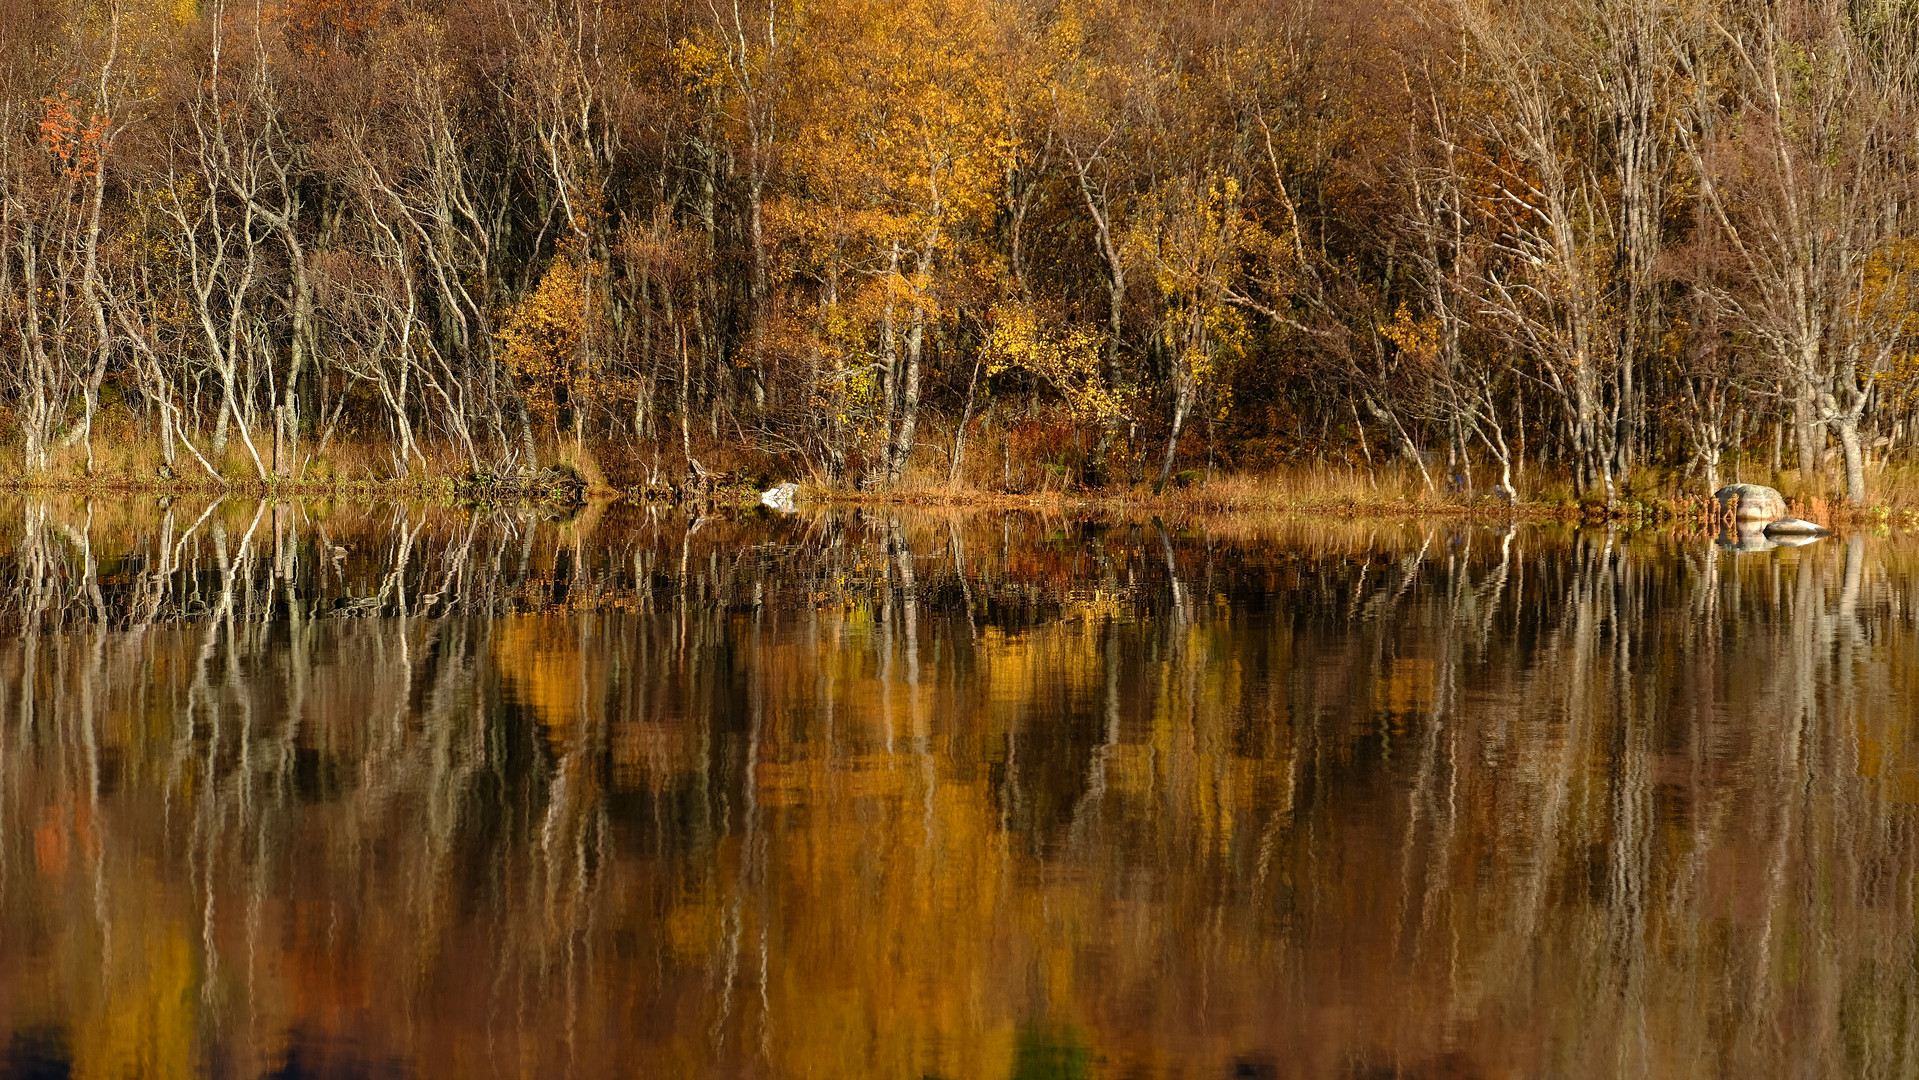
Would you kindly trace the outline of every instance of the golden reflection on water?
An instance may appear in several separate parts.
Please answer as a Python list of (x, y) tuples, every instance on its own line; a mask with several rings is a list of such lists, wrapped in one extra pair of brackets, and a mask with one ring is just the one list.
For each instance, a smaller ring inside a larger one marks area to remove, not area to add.
[(1909, 1075), (1919, 1068), (1914, 905), (1918, 544), (1866, 535), (1743, 555), (1700, 537), (1423, 523), (1074, 521), (1030, 515), (713, 517), (622, 507), (569, 521), (400, 507), (261, 506), (6, 503), (0, 572), (0, 1030), (7, 1072), (83, 1076), (1322, 1076)]

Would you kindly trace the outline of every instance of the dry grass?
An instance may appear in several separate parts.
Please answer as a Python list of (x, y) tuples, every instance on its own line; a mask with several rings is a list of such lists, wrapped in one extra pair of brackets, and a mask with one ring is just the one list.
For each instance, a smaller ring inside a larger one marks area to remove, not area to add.
[[(1392, 466), (1376, 470), (1335, 466), (1327, 467), (1291, 466), (1260, 473), (1217, 474), (1211, 479), (1184, 473), (1157, 496), (1149, 484), (1134, 485), (1118, 493), (1124, 499), (1146, 503), (1155, 502), (1201, 510), (1284, 510), (1340, 513), (1373, 510), (1416, 512), (1461, 512), (1481, 505), (1492, 507), (1490, 500), (1476, 500), (1466, 495), (1448, 495), (1430, 491), (1414, 469)], [(1502, 511), (1509, 508), (1502, 502), (1496, 505)]]
[[(157, 436), (126, 419), (109, 419), (95, 425), (91, 468), (84, 444), (54, 446), (47, 469), (29, 473), (22, 469), (20, 444), (0, 444), (0, 489), (96, 493), (130, 491), (182, 494), (189, 492), (267, 492), (333, 496), (349, 500), (388, 497), (456, 499), (514, 497), (515, 481), (512, 473), (481, 482), (465, 453), (450, 443), (422, 440), (417, 454), (402, 459), (383, 432), (337, 435), (322, 448), (310, 433), (295, 448), (292, 476), (262, 478), (253, 456), (237, 435), (216, 455), (203, 436), (195, 442), (214, 468), (212, 473), (182, 446), (168, 471)], [(571, 469), (582, 480), (591, 499), (638, 494), (678, 480), (686, 468), (676, 440), (671, 447), (617, 440), (579, 444), (569, 437), (539, 439), (537, 464)], [(746, 485), (786, 473), (774, 456), (742, 452), (725, 444), (695, 444), (695, 453), (710, 469), (735, 473)], [(256, 435), (255, 448), (271, 473), (271, 445)], [(501, 464), (482, 459), (482, 473), (492, 472)], [(529, 463), (514, 459), (516, 469)]]
[[(178, 450), (168, 476), (159, 439), (129, 423), (108, 421), (95, 425), (91, 469), (84, 444), (55, 445), (50, 452), (47, 470), (29, 473), (19, 468), (19, 445), (0, 448), (0, 462), (10, 459), (14, 466), (0, 481), (0, 487), (81, 492), (141, 491), (180, 492), (275, 490), (363, 498), (379, 493), (453, 497), (472, 472), (464, 457), (448, 446), (424, 445), (420, 456), (402, 463), (386, 442), (335, 438), (320, 455), (315, 438), (305, 439), (298, 449), (293, 476), (263, 478), (244, 442), (235, 436), (219, 454), (203, 444), (200, 449), (218, 474), (212, 474), (185, 448)], [(271, 471), (271, 446), (255, 442), (261, 464)]]
[(1154, 494), (1150, 481), (1090, 487), (1078, 485), (1069, 470), (1013, 459), (1010, 464), (1000, 456), (997, 439), (982, 439), (958, 483), (948, 483), (946, 471), (923, 457), (892, 493), (877, 493), (869, 497), (923, 503), (999, 502), (1025, 504), (1108, 502), (1198, 510), (1342, 511), (1390, 508), (1409, 511), (1460, 512), (1508, 504), (1490, 498), (1430, 492), (1415, 469), (1391, 466), (1374, 470), (1344, 466), (1296, 466), (1257, 472), (1217, 472), (1209, 479), (1197, 470), (1178, 473), (1162, 492)]
[[(1095, 450), (1085, 435), (1042, 422), (976, 428), (957, 480), (949, 482), (951, 431), (936, 424), (895, 490), (857, 493), (825, 490), (794, 456), (740, 446), (737, 440), (696, 438), (693, 453), (708, 469), (734, 475), (732, 495), (749, 502), (759, 489), (788, 479), (812, 486), (816, 497), (854, 501), (1049, 509), (1123, 506), (1159, 514), (1254, 512), (1362, 515), (1594, 518), (1608, 516), (1593, 500), (1577, 500), (1569, 476), (1525, 476), (1517, 504), (1480, 493), (1429, 490), (1416, 469), (1398, 464), (1371, 469), (1355, 464), (1300, 465), (1241, 472), (1183, 471), (1158, 495), (1148, 482), (1082, 486), (1082, 467)], [(341, 435), (321, 450), (311, 435), (299, 445), (294, 477), (261, 481), (251, 454), (236, 436), (217, 458), (214, 478), (183, 450), (176, 455), (171, 479), (162, 479), (159, 441), (123, 416), (97, 425), (91, 471), (82, 445), (56, 445), (45, 473), (0, 476), (0, 488), (82, 491), (270, 491), (329, 495), (349, 500), (390, 497), (458, 499), (477, 497), (470, 462), (452, 446), (428, 441), (414, 459), (401, 461), (382, 432)], [(1875, 462), (1869, 473), (1872, 497), (1857, 511), (1836, 496), (1830, 474), (1803, 480), (1796, 470), (1771, 473), (1748, 461), (1725, 476), (1778, 487), (1796, 515), (1822, 522), (1919, 526), (1919, 464)], [(677, 438), (654, 443), (621, 438), (578, 445), (570, 438), (547, 439), (539, 460), (575, 469), (594, 497), (659, 494), (686, 471)], [(1644, 468), (1623, 480), (1612, 517), (1704, 523), (1713, 519), (1714, 507), (1696, 472)], [(1124, 476), (1152, 475), (1146, 462), (1110, 462), (1108, 471)], [(20, 461), (18, 444), (0, 447), (0, 461)], [(265, 459), (272, 448), (256, 444)]]
[[(1371, 470), (1349, 465), (1283, 467), (1259, 472), (1218, 473), (1209, 479), (1196, 471), (1182, 473), (1158, 495), (1147, 482), (1082, 488), (1053, 473), (1025, 472), (1031, 486), (1017, 487), (1021, 474), (1013, 470), (1014, 485), (1002, 486), (970, 466), (960, 484), (948, 484), (943, 471), (925, 466), (909, 471), (899, 488), (889, 492), (819, 494), (849, 501), (979, 506), (1128, 508), (1169, 515), (1235, 512), (1360, 516), (1443, 516), (1583, 520), (1669, 521), (1706, 528), (1717, 519), (1717, 506), (1696, 475), (1674, 470), (1642, 469), (1619, 482), (1617, 499), (1610, 512), (1597, 497), (1577, 498), (1569, 475), (1524, 477), (1516, 503), (1482, 492), (1430, 491), (1416, 469), (1398, 464)], [(1746, 468), (1739, 479), (1780, 487), (1794, 515), (1830, 524), (1877, 522), (1919, 526), (1919, 468), (1878, 470), (1873, 479), (1873, 501), (1862, 511), (1853, 510), (1826, 485), (1801, 485), (1793, 473), (1765, 476)]]

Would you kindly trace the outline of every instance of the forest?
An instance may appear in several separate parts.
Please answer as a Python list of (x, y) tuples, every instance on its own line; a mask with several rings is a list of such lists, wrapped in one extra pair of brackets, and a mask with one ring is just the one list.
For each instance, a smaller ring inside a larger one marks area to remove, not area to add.
[(1914, 442), (1913, 272), (1919, 257), (1919, 6), (1903, 0), (1251, 0), (656, 0), (9, 0), (0, 24), (0, 456), (12, 481), (116, 476), (291, 484), (358, 468), (370, 478), (500, 474), (565, 461), (630, 490), (750, 469), (844, 490), (1136, 488), (1286, 467), (1392, 470), (1426, 491), (1525, 498), (1554, 483), (1589, 504), (1612, 506), (1646, 478), (1706, 491), (1737, 475), (1865, 504)]

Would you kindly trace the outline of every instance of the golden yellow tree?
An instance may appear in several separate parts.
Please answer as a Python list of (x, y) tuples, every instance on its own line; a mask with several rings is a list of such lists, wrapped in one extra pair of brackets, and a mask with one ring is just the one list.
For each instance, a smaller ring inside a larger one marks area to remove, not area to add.
[(497, 334), (504, 365), (516, 381), (532, 422), (551, 432), (557, 432), (561, 408), (571, 406), (580, 411), (593, 394), (593, 378), (577, 361), (589, 330), (588, 280), (597, 266), (567, 251), (555, 258), (534, 290), (508, 311)]
[(1196, 403), (1218, 383), (1227, 364), (1243, 352), (1249, 332), (1245, 314), (1231, 301), (1243, 251), (1255, 230), (1243, 213), (1241, 183), (1229, 175), (1201, 179), (1181, 178), (1152, 191), (1134, 212), (1126, 244), (1154, 271), (1162, 316), (1157, 332), (1166, 353), (1174, 401), (1171, 424), (1154, 492), (1162, 490), (1171, 472), (1181, 434)]
[(818, 274), (830, 284), (823, 299), (826, 326), (844, 366), (826, 377), (850, 387), (848, 402), (872, 401), (869, 430), (881, 478), (897, 484), (915, 446), (924, 359), (931, 327), (948, 312), (958, 254), (991, 228), (1003, 165), (1004, 98), (997, 73), (985, 60), (991, 22), (980, 0), (919, 0), (909, 3), (846, 0), (814, 9), (805, 82), (811, 93), (795, 143), (794, 164), (830, 225), (817, 234)]

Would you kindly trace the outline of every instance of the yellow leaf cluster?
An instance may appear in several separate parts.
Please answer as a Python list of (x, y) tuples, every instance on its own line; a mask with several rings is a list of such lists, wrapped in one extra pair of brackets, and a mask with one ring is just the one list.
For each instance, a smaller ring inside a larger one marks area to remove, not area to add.
[(1084, 422), (1102, 422), (1122, 416), (1124, 410), (1116, 388), (1108, 385), (1101, 371), (1102, 336), (1080, 327), (1052, 327), (1044, 325), (1035, 310), (1027, 304), (1004, 304), (996, 310), (991, 331), (983, 351), (991, 375), (1014, 369), (1026, 371), (1057, 391), (1077, 420)]
[(501, 359), (518, 383), (529, 412), (538, 423), (555, 424), (561, 404), (591, 391), (590, 378), (578, 361), (587, 335), (590, 282), (599, 267), (564, 252), (553, 260), (537, 287), (508, 311), (496, 336), (501, 348)]
[(711, 92), (723, 88), (725, 81), (725, 59), (719, 50), (704, 42), (682, 37), (672, 48), (672, 59), (675, 72), (688, 86), (698, 90)]
[(1436, 315), (1416, 316), (1403, 301), (1396, 310), (1393, 320), (1378, 327), (1381, 335), (1396, 346), (1400, 359), (1415, 366), (1423, 367), (1435, 364), (1439, 349), (1440, 331), (1439, 321)]
[(1250, 340), (1250, 327), (1243, 313), (1227, 299), (1241, 273), (1239, 262), (1248, 252), (1248, 242), (1261, 234), (1243, 213), (1241, 184), (1231, 176), (1173, 182), (1143, 198), (1136, 207), (1125, 244), (1133, 257), (1152, 265), (1162, 304), (1161, 334), (1195, 382), (1206, 383), (1226, 359), (1243, 354)]

